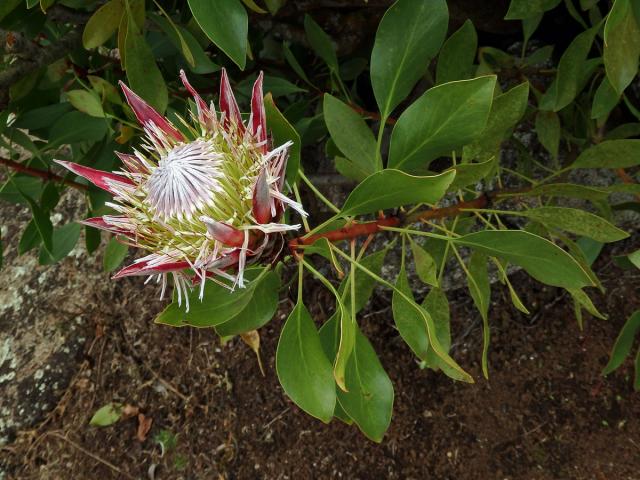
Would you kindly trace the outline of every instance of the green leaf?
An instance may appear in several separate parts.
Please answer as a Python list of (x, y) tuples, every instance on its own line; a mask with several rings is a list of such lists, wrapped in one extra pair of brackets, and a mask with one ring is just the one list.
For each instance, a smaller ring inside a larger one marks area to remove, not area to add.
[(103, 257), (103, 268), (105, 272), (111, 272), (118, 268), (124, 260), (128, 252), (128, 246), (118, 241), (114, 235), (109, 241), (105, 249)]
[(586, 64), (588, 55), (590, 51), (594, 38), (600, 27), (600, 23), (576, 36), (572, 42), (562, 55), (558, 65), (556, 78), (552, 84), (547, 90), (540, 101), (540, 109), (545, 110), (559, 111), (573, 101), (578, 93), (581, 86), (582, 72)]
[(480, 251), (488, 255), (498, 257), (520, 266), (534, 278), (541, 282), (549, 285), (570, 288), (579, 288), (592, 285), (592, 282), (587, 274), (577, 261), (566, 252), (548, 240), (528, 232), (519, 230), (486, 230), (465, 235), (451, 240), (457, 244), (469, 247)]
[(632, 8), (630, 0), (615, 0), (612, 8), (607, 17), (604, 30), (604, 48), (603, 57), (607, 77), (616, 92), (620, 95), (637, 75), (640, 55), (640, 30)]
[(42, 265), (53, 264), (59, 261), (68, 255), (75, 246), (79, 238), (82, 226), (77, 223), (69, 223), (60, 228), (54, 229), (52, 235), (52, 242), (51, 255), (44, 249), (40, 251), (39, 263)]
[(574, 198), (599, 201), (606, 200), (610, 192), (598, 188), (575, 184), (563, 183), (545, 184), (534, 186), (528, 191), (518, 193), (518, 196), (538, 196), (561, 197)]
[(18, 254), (21, 255), (34, 248), (40, 244), (42, 240), (37, 227), (35, 223), (34, 219), (31, 219), (25, 228), (20, 239), (18, 246)]
[(105, 116), (100, 99), (98, 98), (96, 94), (85, 90), (72, 90), (65, 93), (70, 103), (79, 111), (93, 117), (103, 118)]
[(221, 67), (212, 61), (210, 57), (206, 54), (202, 46), (190, 31), (180, 25), (176, 25), (177, 29), (180, 33), (193, 57), (196, 66), (188, 66), (193, 73), (200, 74), (207, 74), (219, 71)]
[(85, 245), (87, 253), (91, 254), (96, 251), (99, 247), (101, 242), (101, 230), (87, 226), (86, 226), (84, 231), (85, 235)]
[(432, 176), (413, 176), (397, 170), (387, 169), (369, 176), (352, 191), (343, 205), (341, 215), (348, 216), (369, 213), (410, 204), (423, 203), (435, 203), (440, 200), (455, 177), (455, 172), (451, 171)]
[(544, 147), (551, 154), (553, 158), (557, 158), (561, 135), (561, 128), (559, 116), (554, 111), (538, 111), (535, 120), (535, 127), (538, 138), (540, 142)]
[(456, 165), (446, 171), (453, 171), (457, 174), (448, 190), (456, 190), (478, 182), (487, 176), (494, 168), (496, 164), (496, 158), (492, 158), (480, 163), (464, 163)]
[(289, 316), (281, 332), (276, 353), (276, 368), (279, 381), (287, 395), (304, 411), (326, 423), (332, 419), (336, 400), (336, 391), (331, 364), (323, 350), (318, 332), (310, 315), (303, 303), (299, 302)]
[(50, 127), (61, 117), (72, 110), (69, 103), (58, 103), (31, 110), (30, 110), (20, 114), (12, 126), (25, 129), (36, 130)]
[[(380, 442), (390, 423), (393, 409), (394, 392), (392, 384), (368, 339), (357, 328), (356, 332), (354, 348), (346, 369), (346, 384), (348, 391), (337, 390), (337, 397), (339, 405), (369, 439)], [(339, 334), (338, 322), (335, 315), (324, 324), (320, 330), (321, 342), (328, 356), (335, 356)]]
[(260, 328), (270, 321), (274, 316), (277, 310), (279, 298), (278, 292), (280, 287), (280, 277), (273, 271), (267, 274), (264, 281), (259, 282), (255, 289), (255, 292), (252, 299), (243, 310), (232, 318), (221, 324), (215, 327), (217, 333), (221, 336), (226, 336), (237, 335)]
[(506, 15), (504, 18), (507, 20), (515, 20), (524, 19), (550, 10), (556, 7), (562, 0), (511, 0), (510, 6)]
[(95, 412), (90, 421), (90, 425), (94, 426), (103, 427), (109, 426), (114, 424), (119, 421), (122, 415), (123, 409), (123, 405), (119, 403), (109, 403), (100, 408)]
[(590, 268), (599, 256), (605, 243), (595, 241), (588, 237), (582, 237), (576, 240), (576, 245), (579, 247), (583, 254), (585, 261)]
[(248, 14), (239, 0), (188, 0), (189, 7), (196, 21), (208, 38), (234, 62), (243, 71), (246, 64), (246, 54), (248, 46), (247, 38), (248, 34)]
[(552, 206), (529, 209), (517, 213), (546, 225), (591, 238), (597, 241), (608, 243), (618, 241), (628, 237), (628, 233), (616, 227), (601, 217), (586, 211), (578, 209), (561, 207), (550, 207)]
[(435, 57), (441, 46), (447, 31), (449, 16), (446, 0), (415, 1), (411, 0), (398, 0), (387, 10), (378, 27), (371, 57), (371, 82), (376, 100), (383, 118), (387, 118), (393, 110), (411, 91), (419, 79), (427, 70), (431, 59)]
[(490, 305), (490, 298), (491, 290), (488, 273), (486, 255), (476, 250), (471, 254), (466, 272), (469, 291), (476, 307), (480, 313), (483, 321), (483, 337), (482, 364), (483, 377), (488, 378), (488, 350), (490, 339), (490, 329), (488, 321), (488, 313)]
[(205, 284), (203, 300), (199, 300), (199, 288), (193, 290), (189, 295), (190, 310), (186, 313), (186, 307), (183, 299), (182, 306), (178, 305), (174, 293), (174, 301), (156, 318), (155, 322), (161, 324), (177, 327), (190, 326), (205, 328), (218, 326), (230, 320), (242, 312), (252, 301), (258, 285), (262, 281), (278, 281), (265, 269), (254, 268), (245, 271), (245, 279), (247, 283), (244, 288), (237, 288), (232, 291), (216, 283), (210, 281)]
[(626, 168), (633, 167), (640, 164), (640, 140), (632, 139), (625, 139), (623, 140), (608, 140), (587, 149), (582, 152), (571, 166), (571, 168)]
[[(531, 37), (535, 32), (540, 24), (543, 17), (543, 13), (538, 13), (523, 19), (522, 18), (523, 37), (523, 47), (522, 51), (525, 52), (529, 41)], [(530, 59), (526, 59), (528, 64)]]
[(45, 251), (50, 254), (51, 254), (53, 247), (53, 227), (48, 212), (43, 209), (37, 204), (27, 195), (23, 194), (24, 199), (27, 201), (31, 210), (33, 221), (44, 246)]
[(111, 0), (99, 8), (89, 19), (84, 29), (82, 39), (83, 45), (85, 49), (90, 49), (95, 48), (103, 44), (112, 37), (120, 24), (121, 19), (125, 11), (123, 0)]
[(376, 153), (377, 149), (376, 141), (372, 132), (360, 115), (343, 102), (329, 94), (325, 94), (323, 104), (324, 118), (329, 132), (336, 145), (342, 153), (368, 175), (382, 169), (382, 165), (378, 162)]
[(437, 266), (431, 255), (410, 237), (410, 246), (414, 259), (416, 272), (421, 281), (437, 288), (439, 284), (437, 274), (438, 276)]
[(295, 182), (297, 178), (298, 172), (300, 165), (301, 140), (299, 134), (278, 109), (274, 102), (272, 95), (269, 92), (264, 98), (267, 126), (271, 133), (274, 144), (278, 146), (290, 141), (294, 142), (289, 151), (289, 156), (286, 171), (286, 177), (289, 182)]
[(300, 78), (309, 85), (313, 87), (313, 85), (309, 79), (304, 69), (300, 64), (287, 44), (283, 43), (282, 47), (283, 55), (285, 59)]
[(592, 104), (591, 117), (594, 120), (609, 114), (618, 103), (620, 99), (620, 95), (615, 90), (606, 76), (602, 78), (602, 80), (594, 95)]
[(420, 169), (427, 169), (432, 160), (444, 154), (448, 155), (455, 149), (470, 143), (478, 137), (486, 126), (493, 99), (496, 77), (492, 75), (479, 78), (448, 83), (431, 88), (402, 113), (392, 132), (389, 156), (389, 167), (409, 171)]
[(156, 63), (154, 55), (145, 38), (142, 32), (133, 19), (129, 18), (127, 22), (127, 32), (124, 44), (126, 54), (125, 57), (125, 64), (128, 83), (130, 88), (162, 114), (166, 109), (168, 102), (168, 93), (167, 88), (161, 73)]
[(52, 126), (49, 138), (49, 148), (66, 144), (81, 142), (95, 142), (104, 138), (107, 132), (107, 122), (103, 119), (89, 116), (77, 111), (73, 111), (64, 115), (58, 120)]
[[(357, 272), (355, 280), (355, 293), (354, 310), (356, 314), (363, 309), (371, 296), (376, 285), (376, 280), (370, 276), (362, 272)], [(391, 245), (391, 243), (384, 248), (359, 260), (358, 263), (366, 268), (376, 274), (380, 274), (387, 253)], [(351, 309), (350, 276), (358, 271), (355, 267), (342, 282), (338, 291), (343, 295), (343, 303)]]
[(620, 332), (618, 336), (611, 352), (609, 361), (603, 370), (602, 374), (607, 375), (621, 366), (625, 359), (629, 354), (636, 334), (640, 329), (640, 310), (638, 310), (629, 317)]
[(436, 71), (436, 84), (440, 84), (458, 80), (466, 79), (472, 76), (473, 64), (476, 55), (477, 45), (477, 33), (471, 20), (467, 19), (463, 25), (447, 39), (439, 53)]
[[(435, 326), (436, 336), (441, 345), (443, 352), (448, 354), (451, 346), (450, 319), (449, 302), (444, 292), (439, 288), (432, 288), (423, 301), (422, 306), (432, 318)], [(428, 367), (434, 370), (441, 369), (446, 372), (448, 376), (455, 378), (455, 374), (449, 366), (436, 354), (430, 345), (427, 352), (425, 361)]]
[(473, 159), (486, 160), (498, 154), (502, 142), (510, 133), (523, 116), (528, 105), (529, 87), (529, 82), (524, 82), (497, 96), (493, 100), (487, 122), (485, 128), (476, 140), (471, 144), (464, 147), (463, 152), (463, 157), (465, 161)]
[(150, 17), (169, 38), (176, 48), (180, 51), (184, 58), (191, 68), (195, 67), (196, 64), (194, 56), (183, 34), (183, 30), (176, 25), (162, 8), (161, 10), (164, 15), (164, 17), (157, 14), (151, 14)]
[(430, 347), (440, 359), (451, 368), (442, 370), (449, 376), (457, 380), (473, 383), (473, 378), (460, 367), (444, 350), (437, 337), (435, 324), (429, 313), (421, 306), (416, 303), (410, 288), (404, 267), (402, 265), (393, 291), (392, 308), (394, 321), (401, 336), (418, 358), (424, 361), (429, 361), (428, 351)]
[(335, 72), (339, 71), (338, 61), (335, 49), (331, 39), (313, 19), (310, 15), (305, 15), (304, 22), (304, 27), (308, 41), (316, 54), (323, 59), (330, 69)]
[(2, 20), (10, 13), (21, 3), (23, 3), (23, 0), (5, 0), (2, 2), (0, 2), (0, 21)]
[(588, 312), (595, 317), (603, 320), (607, 320), (607, 316), (600, 313), (597, 309), (588, 295), (581, 289), (567, 289), (577, 304)]

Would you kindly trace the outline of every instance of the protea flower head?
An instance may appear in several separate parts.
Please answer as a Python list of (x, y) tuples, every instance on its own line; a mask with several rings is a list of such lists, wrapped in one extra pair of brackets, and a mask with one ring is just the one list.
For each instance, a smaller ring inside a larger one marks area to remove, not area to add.
[(121, 87), (130, 106), (145, 132), (145, 139), (141, 147), (130, 154), (117, 153), (123, 164), (121, 171), (105, 172), (70, 162), (57, 162), (113, 195), (113, 202), (107, 203), (117, 214), (87, 219), (82, 223), (117, 234), (121, 241), (146, 251), (147, 255), (116, 273), (113, 278), (137, 275), (147, 275), (162, 282), (162, 296), (165, 290), (169, 273), (173, 278), (179, 302), (184, 298), (188, 308), (188, 292), (192, 285), (200, 284), (200, 299), (203, 294), (207, 278), (232, 289), (245, 284), (243, 275), (246, 265), (258, 262), (267, 263), (277, 257), (284, 245), (284, 232), (297, 229), (301, 226), (279, 223), (286, 206), (290, 206), (302, 215), (306, 215), (301, 205), (284, 196), (285, 170), (290, 142), (273, 148), (268, 134), (263, 99), (262, 72), (253, 86), (250, 116), (247, 123), (243, 121), (226, 73), (222, 70), (218, 115), (213, 104), (207, 105), (181, 72), (182, 82), (194, 99), (197, 110), (180, 130), (121, 82)]

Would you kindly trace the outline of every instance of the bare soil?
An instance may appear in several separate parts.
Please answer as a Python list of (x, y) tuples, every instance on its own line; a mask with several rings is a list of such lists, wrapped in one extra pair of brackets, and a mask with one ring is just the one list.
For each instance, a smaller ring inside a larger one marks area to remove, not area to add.
[[(594, 267), (608, 289), (605, 295), (595, 295), (597, 307), (611, 316), (606, 322), (587, 316), (583, 332), (576, 324), (570, 299), (561, 290), (541, 286), (519, 272), (512, 279), (532, 314), (526, 317), (514, 309), (503, 287), (493, 287), (490, 380), (482, 379), (479, 363), (481, 344), (479, 319), (465, 290), (450, 292), (456, 359), (478, 379), (474, 386), (453, 382), (443, 375), (422, 369), (394, 330), (387, 293), (379, 291), (360, 321), (394, 383), (396, 394), (393, 422), (381, 445), (370, 442), (354, 427), (336, 420), (327, 426), (305, 415), (284, 396), (275, 376), (274, 357), (280, 327), (292, 304), (286, 291), (277, 317), (261, 331), (261, 354), (266, 375), (262, 377), (254, 354), (237, 338), (223, 346), (212, 331), (154, 325), (153, 318), (163, 307), (153, 286), (143, 287), (140, 279), (107, 283), (76, 307), (91, 334), (76, 360), (72, 379), (58, 404), (35, 429), (19, 431), (16, 440), (0, 450), (0, 464), (8, 479), (212, 479), (385, 478), (412, 479), (640, 479), (640, 399), (632, 390), (632, 362), (605, 379), (600, 373), (616, 335), (628, 315), (640, 306), (638, 271), (620, 272), (606, 251)], [(144, 440), (137, 438), (139, 421), (135, 415), (107, 428), (90, 427), (89, 420), (96, 409), (112, 401), (132, 405), (153, 422)], [(329, 315), (320, 308), (333, 303), (318, 284), (305, 299), (319, 321)], [(164, 455), (157, 439), (166, 439)]]

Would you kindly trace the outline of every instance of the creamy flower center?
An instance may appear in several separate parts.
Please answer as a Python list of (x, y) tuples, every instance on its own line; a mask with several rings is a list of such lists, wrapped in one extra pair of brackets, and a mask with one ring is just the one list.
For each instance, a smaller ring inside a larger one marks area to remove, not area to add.
[(223, 155), (216, 151), (213, 143), (202, 138), (189, 143), (178, 145), (161, 158), (157, 166), (153, 170), (146, 182), (147, 197), (146, 201), (152, 208), (156, 216), (165, 218), (176, 217), (180, 218), (184, 217), (189, 218), (197, 211), (201, 209), (206, 205), (213, 205), (216, 192), (222, 191), (219, 179), (223, 173), (222, 166)]

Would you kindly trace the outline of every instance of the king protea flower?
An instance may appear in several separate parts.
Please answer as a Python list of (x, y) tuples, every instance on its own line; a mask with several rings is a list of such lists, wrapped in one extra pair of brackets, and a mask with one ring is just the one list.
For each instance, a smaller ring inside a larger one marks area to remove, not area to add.
[(162, 282), (162, 296), (165, 292), (168, 274), (173, 277), (179, 304), (184, 296), (188, 308), (188, 294), (192, 285), (200, 284), (200, 300), (207, 278), (230, 288), (245, 286), (243, 276), (246, 265), (259, 262), (266, 263), (276, 259), (284, 245), (284, 232), (297, 229), (301, 226), (279, 223), (287, 204), (305, 216), (302, 206), (284, 195), (285, 169), (291, 142), (272, 148), (266, 123), (261, 72), (253, 87), (250, 116), (247, 123), (243, 121), (224, 68), (222, 72), (218, 115), (213, 104), (207, 105), (181, 72), (182, 82), (193, 97), (197, 110), (189, 122), (180, 119), (185, 127), (180, 130), (121, 82), (123, 92), (145, 133), (145, 140), (140, 149), (131, 154), (116, 153), (124, 165), (119, 171), (105, 172), (70, 162), (58, 161), (63, 166), (113, 195), (113, 201), (106, 204), (118, 213), (87, 219), (82, 223), (117, 234), (121, 241), (149, 252), (115, 274), (113, 278), (137, 275), (147, 275)]

